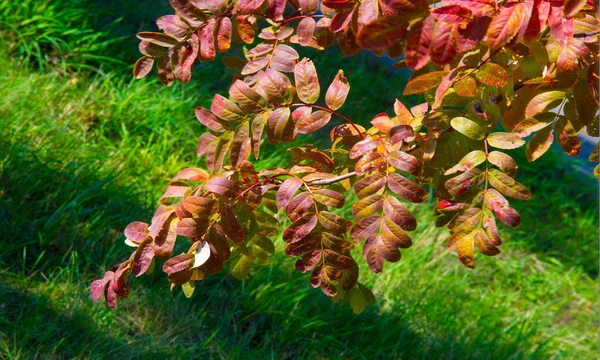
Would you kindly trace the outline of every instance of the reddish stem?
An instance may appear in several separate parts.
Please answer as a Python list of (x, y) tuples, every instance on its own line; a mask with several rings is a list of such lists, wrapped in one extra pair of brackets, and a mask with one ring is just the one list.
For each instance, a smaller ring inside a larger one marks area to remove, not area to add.
[(339, 113), (338, 112), (322, 106), (314, 104), (294, 104), (290, 106), (306, 106), (316, 108), (320, 110), (326, 111), (333, 115), (334, 115), (342, 119), (354, 128), (357, 132), (362, 140), (366, 139), (358, 127), (359, 126), (343, 115)]

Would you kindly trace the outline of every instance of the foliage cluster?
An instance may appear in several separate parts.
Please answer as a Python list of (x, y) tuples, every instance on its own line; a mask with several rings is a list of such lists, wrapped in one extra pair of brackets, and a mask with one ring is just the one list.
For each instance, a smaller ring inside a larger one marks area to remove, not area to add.
[[(157, 259), (167, 260), (162, 267), (172, 285), (181, 285), (185, 294), (191, 297), (197, 281), (222, 270), (227, 262), (233, 276), (244, 279), (252, 265), (268, 265), (280, 227), (279, 210), (292, 222), (283, 232), (286, 255), (297, 258), (296, 270), (310, 274), (310, 283), (327, 295), (351, 304), (358, 312), (374, 300), (371, 291), (358, 281), (358, 266), (350, 250), (362, 245), (362, 256), (371, 271), (381, 273), (386, 262), (396, 262), (413, 242), (407, 233), (416, 229), (418, 222), (405, 203), (423, 203), (430, 195), (421, 185), (429, 184), (436, 198), (436, 224), (450, 229), (449, 250), (456, 249), (461, 263), (474, 269), (475, 249), (487, 256), (498, 255), (501, 242), (495, 219), (510, 227), (518, 226), (522, 219), (505, 197), (528, 201), (533, 194), (515, 179), (518, 165), (505, 151), (526, 145), (527, 160), (534, 161), (546, 152), (555, 139), (569, 156), (577, 156), (581, 148), (577, 134), (584, 130), (592, 136), (598, 136), (598, 13), (592, 1), (543, 1), (448, 0), (431, 5), (425, 1), (389, 0), (327, 0), (323, 1), (243, 0), (229, 3), (224, 0), (170, 0), (177, 15), (162, 16), (156, 23), (163, 33), (139, 32), (141, 57), (133, 70), (138, 79), (150, 73), (156, 63), (158, 79), (169, 86), (176, 80), (186, 83), (191, 79), (194, 62), (213, 60), (218, 52), (228, 51), (233, 43), (244, 43), (243, 58), (224, 58), (225, 63), (239, 72), (226, 97), (216, 94), (209, 109), (196, 107), (196, 118), (210, 130), (199, 138), (197, 156), (206, 158), (207, 171), (197, 168), (185, 168), (171, 181), (150, 224), (135, 221), (125, 229), (126, 243), (136, 249), (129, 258), (105, 273), (103, 278), (92, 283), (91, 292), (94, 301), (103, 296), (110, 307), (117, 308), (117, 298), (129, 296), (129, 277), (152, 272)], [(322, 96), (316, 67), (309, 59), (300, 57), (293, 45), (324, 49), (336, 43), (347, 56), (366, 49), (393, 57), (405, 56), (395, 65), (415, 71), (403, 94), (424, 94), (426, 102), (409, 109), (397, 100), (393, 115), (378, 113), (367, 130), (339, 112), (351, 88), (341, 69)], [(345, 122), (330, 129), (331, 148), (320, 149), (310, 144), (288, 148), (292, 162), (281, 168), (256, 170), (249, 158), (259, 159), (264, 139), (274, 144), (287, 143), (326, 127), (334, 117)], [(359, 198), (352, 208), (352, 221), (336, 213), (351, 191)], [(185, 253), (172, 254), (178, 237), (187, 237), (191, 244)], [(597, 161), (598, 147), (589, 160)]]

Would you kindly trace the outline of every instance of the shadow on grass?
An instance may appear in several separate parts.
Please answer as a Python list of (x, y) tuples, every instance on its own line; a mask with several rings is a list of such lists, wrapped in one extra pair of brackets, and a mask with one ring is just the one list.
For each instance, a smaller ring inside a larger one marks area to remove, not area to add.
[(90, 275), (99, 276), (103, 265), (111, 264), (125, 253), (117, 235), (129, 220), (150, 216), (149, 208), (131, 189), (120, 188), (110, 179), (98, 180), (92, 168), (75, 164), (47, 164), (24, 152), (0, 147), (3, 153), (13, 152), (3, 161), (0, 182), (3, 193), (0, 201), (2, 262), (9, 276), (19, 278), (19, 286), (4, 280), (0, 283), (0, 321), (5, 346), (24, 357), (47, 356), (63, 358), (88, 356), (98, 358), (114, 355), (119, 358), (155, 358), (213, 356), (232, 358), (310, 358), (321, 357), (344, 358), (488, 358), (496, 354), (508, 357), (522, 352), (521, 343), (483, 334), (466, 340), (451, 336), (442, 338), (411, 325), (411, 318), (403, 315), (407, 304), (395, 304), (393, 309), (370, 308), (358, 317), (346, 307), (341, 307), (307, 285), (306, 277), (296, 273), (276, 259), (269, 270), (263, 270), (242, 284), (226, 275), (214, 276), (198, 284), (195, 297), (185, 300), (177, 290), (175, 295), (169, 293), (161, 272), (135, 282), (133, 298), (121, 302), (119, 312), (110, 312), (102, 305), (93, 306), (87, 294)]

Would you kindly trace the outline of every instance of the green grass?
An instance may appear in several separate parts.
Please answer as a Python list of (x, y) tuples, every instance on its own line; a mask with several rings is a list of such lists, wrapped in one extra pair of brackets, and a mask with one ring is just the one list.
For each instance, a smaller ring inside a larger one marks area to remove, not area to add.
[[(421, 224), (413, 234), (414, 246), (404, 252), (400, 263), (388, 264), (380, 277), (362, 270), (362, 281), (373, 286), (379, 302), (357, 317), (347, 306), (340, 306), (309, 286), (307, 277), (294, 271), (293, 261), (278, 253), (269, 267), (254, 269), (247, 281), (239, 282), (223, 272), (200, 283), (193, 298), (188, 300), (178, 291), (171, 293), (161, 272), (132, 281), (132, 297), (121, 302), (116, 313), (89, 300), (89, 281), (100, 276), (103, 270), (128, 255), (121, 233), (128, 222), (148, 219), (168, 179), (185, 166), (203, 165), (194, 155), (197, 138), (203, 130), (192, 114), (196, 105), (208, 105), (215, 92), (225, 93), (232, 75), (216, 63), (200, 66), (191, 85), (165, 88), (153, 80), (133, 81), (121, 72), (103, 75), (86, 72), (37, 72), (17, 64), (14, 53), (0, 55), (0, 358), (302, 358), (454, 358), (501, 359), (550, 358), (585, 359), (597, 356), (598, 189), (594, 179), (577, 173), (559, 151), (550, 152), (535, 164), (526, 164), (521, 154), (521, 180), (535, 192), (531, 202), (512, 202), (522, 214), (523, 224), (517, 229), (502, 228), (502, 254), (494, 258), (477, 257), (477, 270), (462, 268), (454, 254), (443, 255), (447, 233), (434, 227), (430, 203), (414, 209)], [(329, 81), (341, 66), (352, 83), (351, 97), (342, 112), (365, 125), (375, 113), (390, 107), (404, 78), (374, 65), (369, 57), (359, 56), (350, 62), (339, 55), (323, 57), (310, 53), (320, 65), (322, 83)], [(141, 5), (120, 6), (117, 0), (105, 3), (106, 17), (115, 19), (114, 8), (133, 16)], [(153, 15), (144, 11), (137, 20), (127, 16), (119, 31), (133, 31)], [(270, 149), (261, 166), (272, 166), (280, 162), (281, 150)], [(115, 43), (111, 55), (120, 54), (121, 45)], [(79, 6), (98, 6), (81, 0)]]

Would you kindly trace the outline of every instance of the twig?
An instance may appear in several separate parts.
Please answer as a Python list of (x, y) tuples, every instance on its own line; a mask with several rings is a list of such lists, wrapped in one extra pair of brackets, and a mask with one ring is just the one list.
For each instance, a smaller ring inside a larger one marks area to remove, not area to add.
[(588, 33), (578, 33), (573, 35), (574, 38), (584, 38), (586, 37), (600, 35), (600, 31), (594, 31), (596, 32)]
[(326, 179), (316, 180), (309, 183), (309, 185), (328, 185), (353, 177), (357, 175), (356, 172), (351, 172), (346, 174), (332, 178)]

